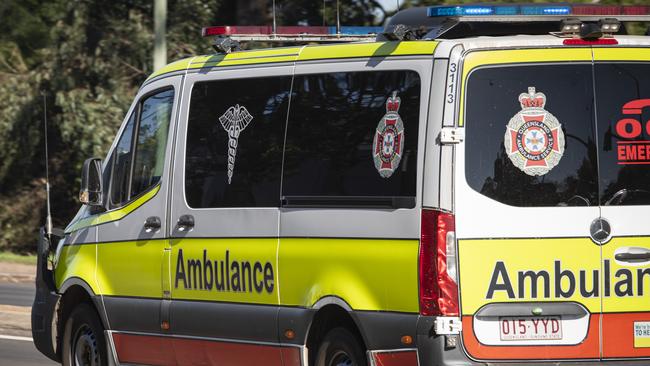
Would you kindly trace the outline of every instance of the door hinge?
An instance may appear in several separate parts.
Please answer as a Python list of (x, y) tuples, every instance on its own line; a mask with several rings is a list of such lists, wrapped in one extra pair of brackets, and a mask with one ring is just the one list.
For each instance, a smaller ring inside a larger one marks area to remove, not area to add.
[(440, 134), (440, 144), (457, 144), (464, 141), (465, 136), (465, 132), (463, 128), (451, 127), (442, 127)]

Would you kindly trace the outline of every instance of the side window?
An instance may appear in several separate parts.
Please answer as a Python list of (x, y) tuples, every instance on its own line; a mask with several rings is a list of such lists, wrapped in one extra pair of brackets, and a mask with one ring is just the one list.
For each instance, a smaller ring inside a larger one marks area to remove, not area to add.
[(623, 63), (601, 64), (596, 63), (595, 67), (596, 83), (596, 95), (599, 147), (600, 181), (600, 201), (602, 205), (650, 205), (650, 63)]
[(368, 198), (414, 197), (416, 192), (417, 149), (421, 85), (418, 73), (414, 71), (400, 70), (396, 71), (347, 72), (300, 75), (295, 76), (286, 140), (282, 195), (290, 202), (292, 198), (323, 198), (323, 204), (334, 203), (339, 199), (341, 204), (361, 205), (364, 197)]
[(185, 166), (185, 195), (188, 205), (193, 208), (238, 207), (278, 207), (280, 199), (280, 183), (282, 164), (282, 151), (291, 84), (291, 76), (220, 80), (196, 83), (192, 90), (187, 130)]
[(111, 180), (110, 207), (118, 207), (128, 201), (129, 181), (132, 159), (132, 147), (134, 127), (137, 113), (136, 109), (131, 115), (123, 132), (114, 150), (112, 158), (113, 164), (111, 176)]
[(173, 90), (168, 90), (149, 97), (141, 104), (140, 115), (140, 119), (138, 127), (138, 135), (136, 143), (134, 164), (132, 181), (131, 186), (131, 197), (136, 196), (156, 184), (160, 181), (164, 166), (164, 160), (173, 103), (174, 94)]
[(149, 96), (141, 101), (131, 115), (123, 132), (109, 160), (112, 164), (110, 184), (110, 196), (109, 209), (122, 206), (131, 199), (159, 182), (164, 164), (164, 158), (174, 96), (174, 91), (170, 89)]
[(465, 146), (465, 176), (470, 187), (484, 195), (505, 204), (523, 207), (558, 206), (582, 206), (598, 204), (598, 189), (592, 72), (591, 65), (539, 65), (482, 68), (471, 73), (466, 85), (465, 108), (466, 141)]

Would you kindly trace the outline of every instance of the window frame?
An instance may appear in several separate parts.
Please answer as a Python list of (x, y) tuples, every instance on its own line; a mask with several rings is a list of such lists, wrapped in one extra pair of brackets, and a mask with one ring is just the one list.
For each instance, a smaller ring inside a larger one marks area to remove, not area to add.
[[(430, 86), (430, 82), (423, 77), (421, 70), (411, 67), (395, 67), (391, 65), (387, 68), (353, 69), (349, 70), (345, 68), (337, 71), (320, 71), (295, 73), (292, 85), (291, 102), (293, 102), (293, 96), (296, 92), (294, 88), (296, 81), (296, 77), (315, 76), (337, 74), (375, 74), (397, 72), (411, 73), (417, 76), (419, 85), (419, 92), (417, 104), (418, 108), (417, 126), (410, 133), (417, 132), (417, 141), (415, 145), (415, 162), (411, 163), (415, 170), (413, 195), (374, 196), (370, 195), (359, 196), (309, 195), (285, 195), (285, 186), (281, 186), (281, 200), (280, 207), (287, 208), (360, 209), (409, 209), (416, 208), (418, 204), (418, 191), (420, 168), (418, 164), (418, 156), (420, 155), (421, 141), (426, 139), (426, 135), (421, 124), (427, 125), (426, 118), (423, 123), (423, 114), (422, 101), (427, 100), (429, 95), (425, 96), (427, 90)], [(282, 175), (282, 182), (286, 178), (284, 169), (287, 157), (286, 150), (287, 139), (290, 134), (289, 129), (291, 127), (293, 103), (290, 103), (285, 133)], [(406, 162), (402, 161), (399, 168)]]
[[(119, 131), (119, 137), (114, 140), (114, 144), (107, 156), (106, 162), (111, 162), (111, 166), (106, 166), (105, 169), (110, 169), (109, 185), (107, 188), (107, 198), (105, 204), (106, 212), (118, 210), (128, 205), (156, 187), (161, 184), (162, 180), (155, 184), (145, 189), (136, 195), (131, 196), (132, 186), (132, 181), (135, 159), (137, 152), (137, 140), (139, 132), (142, 108), (142, 104), (150, 97), (156, 94), (171, 90), (173, 91), (173, 98), (169, 124), (165, 149), (167, 150), (169, 142), (170, 132), (174, 123), (174, 116), (173, 112), (174, 104), (177, 103), (177, 89), (172, 85), (167, 85), (149, 91), (141, 95), (134, 104), (127, 116)], [(126, 201), (115, 205), (112, 201), (112, 191), (114, 182), (113, 180), (115, 165), (115, 154), (118, 143), (124, 135), (125, 130), (129, 120), (135, 114), (135, 120), (131, 137), (131, 161), (129, 169), (128, 183), (127, 188), (128, 192)], [(166, 166), (167, 161), (163, 162)]]
[[(548, 61), (541, 60), (537, 61), (522, 62), (487, 64), (478, 65), (474, 67), (464, 76), (462, 94), (462, 103), (459, 103), (459, 107), (463, 121), (462, 128), (467, 129), (469, 81), (474, 73), (488, 69), (501, 68), (505, 69), (509, 68), (524, 67), (547, 66), (559, 65), (562, 66), (574, 66), (583, 65), (591, 68), (593, 79), (593, 67), (594, 65), (592, 61), (580, 60), (572, 62), (562, 61)], [(471, 190), (481, 196), (493, 202), (509, 207), (523, 209), (555, 208), (558, 207), (599, 207), (599, 202), (588, 205), (572, 205), (562, 206), (558, 205), (530, 206), (523, 206), (511, 204), (486, 195), (473, 187), (468, 180), (467, 169), (467, 160), (471, 156), (465, 153), (462, 174), (464, 184)], [(596, 143), (598, 138), (597, 121), (597, 105), (592, 103), (593, 113), (591, 125), (594, 140)], [(595, 167), (597, 190), (595, 193), (596, 200), (600, 199), (599, 198), (600, 168), (598, 158), (594, 163)], [(598, 154), (598, 147), (596, 144), (596, 154)], [(506, 128), (507, 120), (502, 127)], [(592, 94), (594, 91), (592, 86), (590, 86)], [(513, 110), (513, 114), (520, 111)], [(467, 146), (462, 148), (466, 150)]]

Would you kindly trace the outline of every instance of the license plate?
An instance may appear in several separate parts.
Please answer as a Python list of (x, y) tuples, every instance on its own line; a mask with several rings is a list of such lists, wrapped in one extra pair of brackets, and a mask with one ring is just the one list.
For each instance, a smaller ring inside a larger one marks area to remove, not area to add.
[(562, 321), (560, 316), (546, 316), (542, 317), (499, 317), (499, 323), (500, 339), (503, 341), (528, 340), (558, 340), (562, 339)]

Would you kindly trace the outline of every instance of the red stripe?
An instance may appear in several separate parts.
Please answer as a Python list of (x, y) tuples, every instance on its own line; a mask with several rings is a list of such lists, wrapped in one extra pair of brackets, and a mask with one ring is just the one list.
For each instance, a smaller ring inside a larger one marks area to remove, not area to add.
[(634, 321), (650, 322), (650, 312), (644, 313), (607, 313), (603, 314), (602, 328), (603, 330), (603, 357), (608, 358), (648, 357), (650, 357), (650, 348), (634, 348)]
[(462, 321), (464, 346), (469, 354), (473, 357), (480, 360), (519, 360), (538, 359), (542, 360), (551, 359), (588, 359), (600, 357), (599, 342), (599, 333), (598, 331), (600, 314), (591, 314), (589, 327), (586, 339), (581, 344), (570, 346), (490, 346), (481, 344), (475, 336), (473, 330), (473, 316), (464, 316)]
[(249, 344), (167, 337), (121, 334), (112, 334), (118, 358), (121, 363), (146, 364), (160, 366), (209, 365), (254, 365), (283, 366), (283, 357), (285, 366), (300, 366), (300, 351), (294, 347), (278, 347), (266, 345)]
[(385, 352), (373, 353), (372, 358), (373, 356), (374, 361), (377, 366), (417, 366), (418, 364), (417, 354), (416, 351), (402, 351), (400, 352)]

